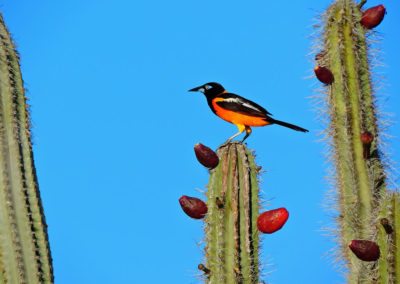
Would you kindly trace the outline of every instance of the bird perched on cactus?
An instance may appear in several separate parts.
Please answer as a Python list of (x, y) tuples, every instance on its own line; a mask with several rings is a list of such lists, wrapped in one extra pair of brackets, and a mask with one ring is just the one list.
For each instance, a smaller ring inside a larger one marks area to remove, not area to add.
[(202, 92), (206, 97), (209, 106), (215, 114), (224, 120), (236, 125), (239, 131), (228, 139), (226, 142), (227, 143), (245, 131), (246, 133), (242, 141), (249, 137), (252, 131), (251, 126), (264, 126), (274, 124), (280, 125), (297, 131), (308, 132), (308, 130), (293, 124), (278, 120), (272, 118), (270, 113), (263, 107), (245, 98), (235, 94), (227, 92), (221, 84), (214, 82), (210, 82), (203, 85), (190, 89), (191, 92)]

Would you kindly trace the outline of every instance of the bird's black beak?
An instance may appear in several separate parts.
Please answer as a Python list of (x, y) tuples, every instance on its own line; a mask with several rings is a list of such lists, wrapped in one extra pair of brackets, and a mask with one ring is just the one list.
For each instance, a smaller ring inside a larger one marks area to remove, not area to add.
[(198, 86), (200, 87), (196, 87), (189, 90), (189, 92), (203, 92), (203, 94), (205, 90), (204, 86)]

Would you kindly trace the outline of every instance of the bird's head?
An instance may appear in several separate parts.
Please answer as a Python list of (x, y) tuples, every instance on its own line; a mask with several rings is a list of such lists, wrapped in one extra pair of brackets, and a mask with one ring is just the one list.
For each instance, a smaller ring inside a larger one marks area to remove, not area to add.
[(220, 84), (215, 82), (210, 82), (194, 88), (193, 88), (188, 91), (193, 92), (201, 92), (208, 96), (211, 96), (220, 94), (224, 92), (225, 91), (224, 87)]

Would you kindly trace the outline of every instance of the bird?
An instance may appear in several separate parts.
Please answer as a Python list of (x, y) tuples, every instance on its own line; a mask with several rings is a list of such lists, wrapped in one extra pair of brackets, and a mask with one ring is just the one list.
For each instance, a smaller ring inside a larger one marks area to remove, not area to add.
[(204, 94), (207, 100), (207, 102), (212, 112), (222, 119), (237, 126), (238, 131), (225, 142), (225, 144), (230, 142), (245, 131), (246, 134), (241, 142), (243, 143), (250, 135), (252, 131), (251, 127), (257, 127), (275, 124), (289, 128), (301, 132), (309, 132), (308, 130), (293, 124), (282, 121), (272, 118), (272, 114), (260, 105), (236, 94), (228, 92), (221, 84), (214, 82), (210, 82), (191, 89), (188, 92), (200, 92)]

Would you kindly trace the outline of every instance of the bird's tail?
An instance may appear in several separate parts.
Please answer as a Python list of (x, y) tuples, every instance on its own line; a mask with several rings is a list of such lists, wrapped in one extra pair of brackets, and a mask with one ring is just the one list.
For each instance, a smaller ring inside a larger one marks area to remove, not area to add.
[(304, 132), (309, 132), (308, 130), (298, 126), (285, 122), (273, 119), (271, 122), (275, 124), (277, 124), (294, 130)]

